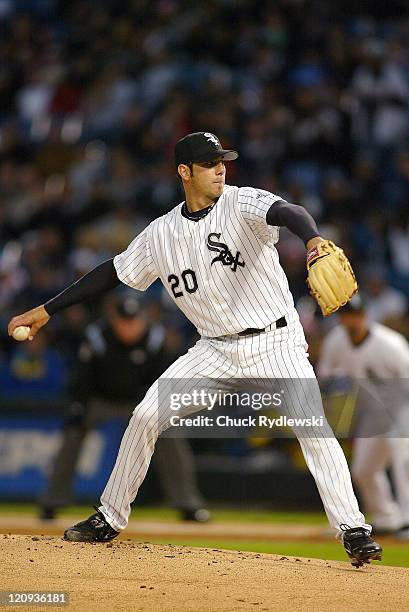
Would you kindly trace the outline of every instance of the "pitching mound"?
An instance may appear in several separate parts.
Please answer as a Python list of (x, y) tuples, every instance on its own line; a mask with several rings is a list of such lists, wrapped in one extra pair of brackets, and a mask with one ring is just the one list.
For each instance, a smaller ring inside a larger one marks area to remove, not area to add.
[[(70, 593), (69, 612), (116, 611), (161, 611), (196, 612), (248, 610), (335, 611), (343, 610), (360, 611), (405, 609), (409, 600), (409, 570), (404, 568), (392, 568), (373, 565), (357, 570), (347, 563), (242, 552), (155, 545), (120, 540), (105, 544), (68, 543), (57, 537), (46, 536), (1, 535), (0, 572), (3, 590), (22, 591), (66, 591)], [(40, 607), (18, 607), (32, 612)]]

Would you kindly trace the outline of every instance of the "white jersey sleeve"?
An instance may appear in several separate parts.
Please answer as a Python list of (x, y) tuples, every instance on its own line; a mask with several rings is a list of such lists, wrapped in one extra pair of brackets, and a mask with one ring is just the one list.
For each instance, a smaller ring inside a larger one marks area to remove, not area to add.
[(142, 291), (147, 289), (159, 276), (152, 256), (149, 235), (151, 226), (149, 224), (132, 242), (127, 249), (114, 258), (114, 264), (119, 280), (131, 287)]
[(250, 187), (239, 188), (238, 195), (238, 206), (242, 216), (246, 222), (263, 243), (271, 243), (275, 244), (279, 238), (279, 227), (275, 226), (271, 226), (267, 224), (266, 217), (268, 211), (275, 202), (284, 198), (261, 189), (257, 189)]

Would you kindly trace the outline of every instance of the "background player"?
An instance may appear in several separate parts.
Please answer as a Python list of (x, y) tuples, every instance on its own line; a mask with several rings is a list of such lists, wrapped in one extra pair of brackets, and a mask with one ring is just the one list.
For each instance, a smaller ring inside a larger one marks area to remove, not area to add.
[[(239, 155), (235, 151), (223, 149), (217, 137), (206, 131), (185, 136), (175, 146), (175, 159), (187, 200), (150, 224), (123, 253), (101, 265), (47, 303), (12, 319), (9, 325), (9, 335), (19, 325), (30, 325), (32, 338), (57, 310), (114, 287), (121, 281), (143, 291), (159, 277), (170, 296), (197, 328), (202, 338), (188, 352), (177, 360), (150, 389), (135, 410), (123, 438), (116, 463), (103, 494), (99, 512), (64, 532), (67, 540), (104, 541), (114, 538), (127, 525), (131, 504), (146, 474), (158, 435), (168, 427), (172, 413), (165, 395), (159, 398), (159, 382), (165, 383), (165, 392), (173, 387), (165, 381), (183, 379), (192, 389), (194, 380), (220, 379), (226, 383), (230, 379), (283, 379), (309, 382), (312, 397), (317, 388), (314, 372), (308, 360), (304, 335), (275, 246), (279, 236), (279, 226), (286, 226), (304, 240), (315, 268), (335, 260), (330, 253), (321, 253), (320, 248), (324, 243), (311, 216), (303, 208), (288, 203), (268, 192), (256, 189), (225, 186), (225, 161), (236, 159)], [(346, 550), (355, 565), (381, 558), (381, 547), (370, 538), (371, 529), (360, 512), (352, 487), (348, 466), (339, 444), (328, 429), (312, 428), (308, 435), (303, 429), (294, 428), (308, 466), (317, 484), (329, 521), (343, 539)], [(289, 408), (291, 416), (323, 415), (321, 400), (312, 402), (301, 382), (298, 389), (293, 387)], [(201, 408), (190, 406), (181, 411), (182, 416)], [(341, 287), (346, 278), (341, 276), (334, 281)]]
[[(109, 418), (119, 418), (127, 423), (132, 414), (135, 403), (141, 401), (147, 389), (175, 358), (165, 347), (166, 336), (164, 326), (149, 324), (137, 298), (126, 292), (116, 296), (107, 308), (107, 316), (87, 327), (84, 339), (79, 348), (78, 363), (70, 384), (72, 401), (63, 432), (63, 440), (54, 462), (47, 487), (41, 498), (41, 519), (54, 519), (56, 510), (72, 503), (72, 493), (75, 470), (83, 443), (88, 432)], [(197, 486), (193, 454), (187, 439), (168, 437), (158, 440), (154, 462), (168, 504), (179, 510), (182, 519), (205, 522), (211, 517)]]
[[(319, 377), (348, 377), (358, 382), (357, 399), (358, 415), (353, 448), (352, 476), (361, 494), (367, 511), (371, 513), (376, 534), (396, 532), (398, 537), (409, 537), (409, 442), (402, 427), (407, 428), (409, 413), (407, 380), (409, 376), (409, 344), (402, 335), (378, 323), (369, 323), (362, 299), (355, 295), (350, 302), (339, 311), (340, 324), (329, 332), (323, 342), (318, 368)], [(392, 492), (386, 469), (391, 469), (395, 496)]]

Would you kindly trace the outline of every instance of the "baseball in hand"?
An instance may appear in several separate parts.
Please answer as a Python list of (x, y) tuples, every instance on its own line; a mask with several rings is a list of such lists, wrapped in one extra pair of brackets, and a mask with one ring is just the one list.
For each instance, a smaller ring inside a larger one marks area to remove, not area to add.
[(19, 326), (14, 329), (12, 336), (16, 341), (24, 341), (28, 339), (30, 334), (30, 327), (26, 326)]

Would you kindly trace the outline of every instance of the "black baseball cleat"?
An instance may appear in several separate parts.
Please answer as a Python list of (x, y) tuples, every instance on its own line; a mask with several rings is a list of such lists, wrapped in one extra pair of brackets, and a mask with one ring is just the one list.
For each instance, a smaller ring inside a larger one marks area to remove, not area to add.
[(115, 530), (110, 526), (101, 512), (95, 507), (97, 512), (89, 517), (89, 518), (76, 524), (69, 528), (64, 533), (64, 539), (69, 541), (88, 542), (106, 542), (111, 540), (118, 536), (119, 532)]
[(343, 530), (342, 539), (344, 546), (353, 566), (357, 568), (373, 560), (382, 560), (382, 547), (370, 537), (370, 532), (364, 528), (360, 527), (349, 528), (348, 525), (340, 525), (342, 532)]

